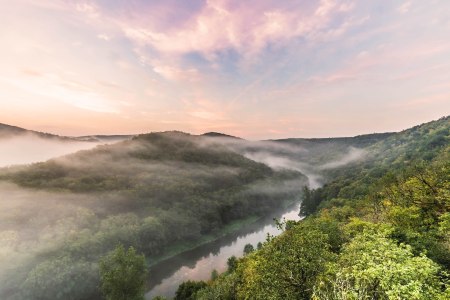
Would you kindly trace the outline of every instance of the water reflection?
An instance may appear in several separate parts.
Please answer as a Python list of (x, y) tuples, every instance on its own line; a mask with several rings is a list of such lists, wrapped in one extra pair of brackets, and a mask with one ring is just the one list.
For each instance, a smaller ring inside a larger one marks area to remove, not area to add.
[(273, 218), (292, 220), (299, 220), (299, 206), (296, 205), (283, 212), (275, 213), (260, 220), (242, 230), (224, 237), (216, 241), (204, 245), (190, 251), (185, 252), (170, 259), (155, 265), (150, 269), (150, 278), (148, 284), (150, 290), (146, 295), (146, 299), (151, 299), (156, 296), (160, 295), (170, 298), (174, 297), (178, 285), (187, 280), (209, 280), (211, 273), (215, 268), (220, 273), (225, 271), (227, 259), (233, 255), (239, 257), (243, 255), (243, 249), (245, 245), (249, 243), (256, 247), (257, 243), (265, 241), (268, 233), (272, 235), (277, 235), (281, 233), (274, 225)]

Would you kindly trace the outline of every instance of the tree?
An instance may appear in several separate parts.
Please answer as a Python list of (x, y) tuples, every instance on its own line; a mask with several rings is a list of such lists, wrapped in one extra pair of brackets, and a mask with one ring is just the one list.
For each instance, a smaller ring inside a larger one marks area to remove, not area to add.
[(237, 265), (237, 260), (236, 256), (232, 255), (234, 256), (229, 257), (227, 261), (228, 271), (229, 272), (231, 272), (235, 270)]
[(130, 247), (126, 252), (123, 245), (119, 245), (105, 257), (100, 260), (100, 267), (101, 289), (106, 299), (111, 300), (136, 300), (144, 299), (146, 272), (145, 257), (142, 255), (138, 255), (133, 247)]
[(313, 214), (317, 209), (319, 205), (322, 201), (321, 191), (320, 189), (314, 190), (315, 189), (311, 189), (307, 186), (304, 186), (302, 196), (302, 200), (300, 208), (300, 215), (305, 216), (307, 216)]
[(231, 273), (227, 273), (217, 279), (210, 284), (195, 293), (196, 300), (209, 300), (213, 299), (228, 300), (235, 300), (237, 291), (236, 290), (240, 280), (240, 276), (235, 272)]
[(211, 279), (212, 281), (216, 280), (219, 276), (219, 274), (217, 270), (215, 269), (214, 269), (211, 274)]
[(237, 272), (242, 272), (242, 276), (237, 291), (237, 299), (310, 299), (313, 287), (316, 281), (317, 276), (326, 270), (326, 264), (333, 259), (334, 255), (330, 250), (330, 245), (327, 243), (328, 237), (324, 234), (312, 228), (299, 224), (275, 238), (265, 245), (261, 250), (250, 256), (245, 257), (242, 263), (239, 264)]
[(249, 244), (246, 244), (244, 247), (244, 251), (243, 249), (244, 255), (247, 255), (254, 251), (254, 249), (253, 245)]
[(87, 262), (82, 260), (76, 260), (67, 256), (45, 261), (39, 264), (28, 274), (27, 278), (21, 286), (21, 299), (33, 299), (40, 300), (49, 299), (62, 300), (95, 298), (98, 296), (91, 292), (95, 289), (98, 283), (96, 273), (93, 264)]
[(418, 299), (440, 299), (442, 295), (441, 289), (442, 285), (439, 281), (439, 266), (423, 255), (419, 256), (414, 256), (411, 251), (411, 247), (403, 244), (398, 245), (393, 241), (387, 238), (383, 234), (366, 231), (357, 236), (345, 247), (336, 264), (330, 264), (328, 274), (321, 279), (316, 286), (313, 299)]
[(208, 285), (203, 281), (186, 281), (181, 284), (178, 288), (174, 299), (177, 300), (192, 300), (196, 299), (196, 293), (200, 290), (206, 287)]

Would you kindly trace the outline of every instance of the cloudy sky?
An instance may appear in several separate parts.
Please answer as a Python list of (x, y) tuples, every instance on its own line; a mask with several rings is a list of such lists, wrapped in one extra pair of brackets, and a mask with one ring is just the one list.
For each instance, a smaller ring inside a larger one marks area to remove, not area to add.
[(253, 139), (292, 137), (315, 137), (344, 136), (375, 132), (399, 130), (450, 114), (450, 0), (428, 1), (284, 0), (251, 1), (229, 0), (16, 0), (12, 1), (0, 0), (2, 7), (0, 11), (0, 122), (42, 131), (68, 135), (123, 133), (137, 133), (175, 129), (195, 133), (218, 131)]

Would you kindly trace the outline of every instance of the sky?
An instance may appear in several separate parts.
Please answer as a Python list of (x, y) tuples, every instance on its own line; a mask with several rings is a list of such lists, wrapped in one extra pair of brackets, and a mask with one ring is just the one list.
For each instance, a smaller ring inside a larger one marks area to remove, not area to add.
[(448, 115), (450, 111), (450, 0), (413, 1), (289, 0), (207, 0), (63, 0), (0, 0), (0, 122), (30, 129), (66, 135), (145, 133), (154, 131), (179, 130), (195, 134), (216, 131), (251, 139), (348, 136), (377, 132), (396, 131)]

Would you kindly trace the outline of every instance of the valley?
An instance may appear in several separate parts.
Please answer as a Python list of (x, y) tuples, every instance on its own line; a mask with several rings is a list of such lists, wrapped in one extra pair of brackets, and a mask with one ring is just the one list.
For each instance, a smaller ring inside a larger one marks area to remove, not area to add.
[[(150, 268), (148, 300), (157, 295), (173, 297), (179, 284), (188, 280), (209, 280), (212, 270), (226, 273), (226, 260), (231, 256), (241, 257), (244, 244), (273, 244), (281, 232), (276, 229), (272, 219), (284, 207), (294, 206), (286, 216), (298, 221), (299, 215), (310, 215), (342, 198), (357, 199), (366, 193), (371, 184), (394, 170), (406, 168), (410, 161), (428, 161), (437, 159), (448, 145), (449, 119), (447, 117), (398, 133), (375, 134), (346, 138), (249, 141), (220, 134), (192, 135), (180, 132), (167, 132), (138, 135), (110, 144), (104, 144), (41, 162), (11, 166), (0, 169), (0, 233), (1, 242), (0, 262), (2, 266), (0, 294), (8, 299), (22, 299), (32, 295), (37, 299), (93, 299), (100, 296), (98, 289), (98, 260), (120, 243), (126, 247), (133, 247), (145, 255)], [(273, 241), (266, 241), (267, 232), (271, 234)], [(64, 136), (59, 142), (66, 143)]]

